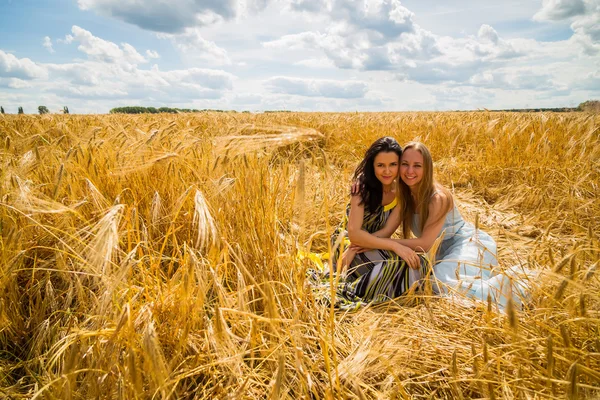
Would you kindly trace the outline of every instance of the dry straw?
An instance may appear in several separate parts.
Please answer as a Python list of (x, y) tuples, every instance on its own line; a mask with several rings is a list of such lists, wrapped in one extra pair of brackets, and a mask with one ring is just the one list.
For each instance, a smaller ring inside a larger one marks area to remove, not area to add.
[[(0, 118), (0, 397), (17, 398), (479, 398), (598, 398), (600, 394), (600, 282), (598, 278), (600, 209), (600, 161), (599, 116), (584, 113), (532, 114), (476, 112), (472, 113), (363, 113), (341, 114), (300, 113), (101, 116), (58, 115), (49, 117), (7, 115)], [(428, 290), (353, 313), (338, 312), (317, 302), (304, 277), (314, 262), (296, 258), (298, 249), (329, 252), (329, 236), (344, 214), (352, 171), (373, 139), (389, 135), (403, 142), (425, 140), (435, 158), (437, 178), (452, 190), (464, 215), (499, 241), (500, 270), (517, 264), (538, 270), (523, 308), (512, 302), (504, 315), (492, 303), (439, 299)]]

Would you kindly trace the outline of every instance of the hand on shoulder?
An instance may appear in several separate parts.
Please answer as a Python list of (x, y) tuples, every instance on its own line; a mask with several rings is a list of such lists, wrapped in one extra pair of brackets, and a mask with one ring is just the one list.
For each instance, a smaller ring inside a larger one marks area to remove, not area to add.
[(358, 181), (354, 181), (351, 185), (350, 192), (351, 196), (356, 196), (360, 195), (360, 184)]

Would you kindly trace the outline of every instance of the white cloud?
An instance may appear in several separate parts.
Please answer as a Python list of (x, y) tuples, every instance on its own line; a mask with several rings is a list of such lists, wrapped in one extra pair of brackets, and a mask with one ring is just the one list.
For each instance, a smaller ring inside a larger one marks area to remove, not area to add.
[(152, 59), (156, 59), (160, 58), (160, 57), (159, 53), (153, 50), (146, 50), (146, 55), (147, 57)]
[(66, 86), (55, 88), (52, 92), (55, 94), (69, 98), (82, 99), (109, 99), (122, 98), (128, 96), (127, 92), (119, 89), (98, 87), (74, 86)]
[(65, 34), (65, 39), (58, 39), (57, 41), (58, 43), (67, 44), (71, 44), (74, 39), (74, 37), (72, 35), (68, 34), (66, 36)]
[(577, 44), (582, 48), (584, 53), (590, 56), (594, 56), (600, 53), (600, 0), (544, 0), (542, 8), (533, 16), (533, 19), (540, 22), (547, 21), (558, 21), (567, 20), (571, 21), (570, 27), (574, 33), (572, 37), (573, 42)]
[(290, 0), (290, 6), (292, 10), (301, 12), (304, 11), (312, 12), (316, 13), (322, 10), (327, 9), (327, 2), (324, 0)]
[(495, 94), (493, 91), (485, 89), (468, 87), (453, 87), (439, 86), (432, 89), (431, 92), (434, 97), (435, 108), (441, 110), (479, 109), (484, 108), (493, 108), (493, 103), (495, 98)]
[(342, 81), (311, 79), (307, 79), (278, 76), (269, 79), (265, 82), (265, 86), (272, 92), (311, 97), (344, 98), (360, 98), (364, 97), (369, 88), (364, 82), (356, 81)]
[[(142, 69), (138, 65), (147, 61), (133, 46), (126, 43), (118, 45), (95, 36), (87, 30), (73, 26), (71, 42), (79, 43), (77, 49), (89, 57), (85, 60), (76, 60), (63, 64), (37, 64), (28, 59), (19, 59), (13, 55), (0, 50), (0, 86), (15, 90), (35, 89), (37, 102), (48, 97), (48, 103), (71, 104), (75, 100), (80, 104), (93, 101), (110, 103), (112, 107), (124, 100), (127, 104), (145, 102), (152, 104), (169, 105), (176, 103), (190, 103), (204, 99), (208, 101), (220, 99), (232, 90), (235, 76), (222, 70), (201, 68), (179, 69), (161, 71), (156, 64), (149, 69)], [(148, 58), (160, 56), (156, 51), (148, 50), (146, 54)], [(0, 94), (0, 100), (8, 97)]]
[(310, 68), (335, 68), (335, 65), (329, 58), (325, 57), (322, 57), (318, 58), (311, 58), (302, 60), (294, 63), (294, 65), (298, 65), (303, 66)]
[(600, 91), (600, 71), (596, 70), (587, 74), (581, 78), (576, 80), (573, 84), (573, 87), (584, 90), (595, 91)]
[(134, 47), (127, 43), (121, 43), (121, 46), (123, 50), (124, 56), (125, 59), (130, 62), (134, 64), (138, 64), (147, 62), (147, 60), (140, 54), (137, 51)]
[[(600, 0), (562, 1), (539, 1), (535, 22), (530, 21), (537, 9), (529, 4), (515, 11), (498, 0), (475, 6), (495, 15), (488, 17), (482, 12), (464, 27), (448, 29), (443, 19), (452, 19), (453, 28), (464, 22), (475, 0), (461, 0), (462, 10), (457, 3), (427, 5), (412, 3), (416, 9), (409, 10), (397, 0), (183, 0), (148, 0), (141, 6), (138, 0), (79, 0), (79, 7), (152, 30), (136, 37), (135, 47), (118, 39), (107, 40), (75, 25), (69, 34), (58, 40), (48, 38), (48, 51), (55, 45), (77, 43), (78, 55), (64, 64), (42, 64), (26, 58), (27, 53), (0, 53), (0, 102), (35, 107), (39, 104), (79, 106), (71, 109), (104, 112), (115, 106), (132, 104), (197, 108), (234, 108), (244, 110), (290, 109), (311, 111), (494, 108), (533, 107), (574, 104), (599, 95), (600, 87), (598, 56), (600, 52)], [(432, 24), (418, 25), (430, 15), (444, 13)], [(573, 32), (570, 38), (564, 39), (564, 28), (570, 26)], [(534, 40), (550, 34), (554, 41)], [(517, 31), (510, 22), (520, 19)], [(179, 53), (175, 56), (165, 56), (174, 49)], [(121, 30), (116, 28), (111, 37), (115, 37)], [(156, 36), (165, 40), (156, 45)]]
[(23, 89), (32, 87), (30, 81), (26, 81), (21, 79), (15, 78), (0, 78), (0, 87), (5, 87), (13, 89)]
[(173, 85), (179, 83), (195, 85), (205, 88), (216, 90), (231, 90), (233, 86), (234, 75), (222, 71), (216, 70), (197, 68), (191, 68), (184, 70), (178, 70), (163, 72), (157, 71), (153, 71), (161, 76)]
[(253, 93), (235, 93), (232, 99), (231, 103), (235, 105), (240, 105), (250, 107), (256, 107), (261, 104), (263, 100), (263, 96)]
[(482, 72), (475, 75), (470, 78), (468, 83), (474, 86), (490, 88), (497, 88), (505, 90), (526, 90), (549, 91), (563, 91), (568, 90), (568, 86), (555, 80), (552, 74), (540, 69), (529, 67), (509, 67), (495, 70)]
[(169, 34), (161, 33), (157, 34), (158, 37), (164, 39), (170, 39), (175, 46), (183, 53), (194, 59), (217, 65), (230, 65), (231, 61), (227, 53), (227, 51), (221, 48), (214, 43), (203, 38), (200, 33), (199, 29), (195, 28), (189, 28), (180, 34)]
[(285, 35), (279, 39), (263, 42), (263, 46), (268, 48), (291, 49), (289, 50), (308, 48), (319, 48), (322, 42), (327, 39), (328, 35), (317, 32), (301, 32), (303, 33)]
[(95, 36), (90, 32), (75, 25), (72, 28), (73, 35), (71, 41), (75, 41), (79, 43), (78, 50), (86, 54), (90, 59), (100, 61), (115, 63), (129, 63), (135, 65), (146, 62), (146, 59), (132, 46), (126, 43), (122, 43), (120, 47), (114, 43)]
[(46, 48), (50, 53), (54, 53), (55, 51), (53, 48), (52, 42), (50, 37), (49, 36), (45, 36), (42, 44), (44, 48)]
[(584, 14), (585, 12), (585, 4), (583, 0), (543, 0), (542, 8), (533, 16), (533, 19), (538, 21), (553, 20), (560, 20)]
[(402, 33), (399, 37), (380, 45), (372, 43), (369, 36), (364, 32), (357, 32), (348, 37), (334, 33), (304, 32), (292, 35), (287, 35), (279, 39), (264, 43), (264, 47), (290, 51), (304, 49), (320, 50), (337, 68), (367, 71), (387, 70), (399, 72), (405, 78), (429, 83), (447, 80), (464, 81), (485, 65), (525, 56), (529, 53), (522, 46), (501, 38), (491, 26), (482, 25), (477, 37), (457, 38), (436, 35), (415, 25), (412, 32)]
[(6, 53), (0, 49), (0, 77), (11, 77), (28, 80), (26, 79), (46, 78), (48, 75), (46, 69), (35, 63), (28, 58), (24, 58), (20, 59), (9, 53)]
[(232, 90), (234, 76), (223, 71), (206, 69), (194, 68), (183, 70), (160, 71), (156, 66), (149, 70), (143, 70), (138, 68), (98, 61), (87, 61), (80, 63), (74, 63), (61, 65), (49, 64), (48, 69), (51, 73), (52, 84), (46, 84), (46, 90), (66, 97), (85, 98), (118, 98), (141, 99), (151, 97), (155, 97), (165, 101), (171, 99), (220, 98), (227, 91)]
[(497, 44), (498, 44), (499, 40), (499, 36), (497, 32), (490, 26), (486, 24), (485, 24), (480, 27), (480, 28), (477, 35), (482, 41), (486, 41), (490, 43)]
[(46, 66), (51, 76), (57, 79), (63, 79), (75, 85), (90, 86), (98, 86), (102, 84), (104, 79), (109, 78), (112, 74), (113, 78), (109, 82), (114, 79), (118, 74), (117, 70), (107, 68), (105, 64), (89, 61), (83, 61), (85, 62), (62, 64), (47, 64)]
[(411, 11), (401, 5), (400, 0), (335, 0), (332, 5), (330, 13), (334, 20), (341, 20), (347, 22), (354, 28), (358, 30), (368, 30), (376, 32), (384, 38), (394, 38), (405, 32), (412, 32), (415, 28), (413, 19), (414, 15)]
[(147, 30), (168, 33), (179, 33), (188, 28), (210, 25), (220, 21), (230, 20), (245, 12), (255, 12), (267, 7), (268, 1), (264, 0), (248, 0), (244, 1), (232, 0), (205, 0), (201, 1), (189, 0), (146, 0), (142, 3), (138, 0), (78, 0), (79, 7), (84, 10), (93, 10), (103, 15), (110, 16)]

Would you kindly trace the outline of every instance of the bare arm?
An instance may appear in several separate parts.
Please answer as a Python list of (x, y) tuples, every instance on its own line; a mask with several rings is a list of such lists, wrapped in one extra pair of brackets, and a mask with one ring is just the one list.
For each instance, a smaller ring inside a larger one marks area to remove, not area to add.
[[(399, 207), (395, 207), (390, 214), (383, 228), (371, 234), (380, 238), (390, 238), (399, 226), (401, 222), (400, 215), (400, 211)], [(359, 196), (359, 185), (357, 182), (353, 182), (351, 186), (351, 196)]]
[(391, 239), (378, 237), (362, 229), (362, 226), (364, 214), (364, 205), (360, 204), (361, 200), (360, 196), (356, 195), (351, 197), (351, 206), (347, 226), (348, 236), (352, 244), (365, 248), (389, 250), (393, 251), (395, 243)]
[(395, 231), (396, 231), (399, 226), (401, 221), (400, 218), (400, 207), (395, 207), (390, 214), (383, 228), (377, 231), (372, 234), (373, 235), (380, 238), (390, 238)]
[(403, 239), (392, 239), (395, 241), (416, 251), (428, 251), (440, 234), (445, 221), (445, 216), (443, 214), (446, 208), (447, 202), (452, 200), (440, 193), (436, 193), (432, 198), (429, 205), (429, 216), (427, 222), (426, 222), (421, 236), (417, 238)]
[(418, 255), (412, 250), (406, 246), (391, 239), (387, 238), (380, 238), (362, 229), (364, 213), (364, 205), (360, 204), (360, 196), (353, 196), (351, 200), (351, 207), (347, 226), (348, 236), (351, 242), (355, 245), (366, 248), (388, 250), (392, 251), (404, 260), (412, 268), (417, 270), (420, 266), (420, 260)]

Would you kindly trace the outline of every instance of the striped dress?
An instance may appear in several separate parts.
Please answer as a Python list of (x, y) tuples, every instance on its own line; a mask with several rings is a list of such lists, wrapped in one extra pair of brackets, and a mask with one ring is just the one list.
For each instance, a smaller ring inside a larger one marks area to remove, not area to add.
[[(356, 255), (349, 266), (345, 275), (341, 277), (337, 290), (336, 304), (340, 307), (347, 308), (364, 303), (378, 303), (398, 297), (405, 293), (415, 282), (419, 281), (424, 272), (422, 268), (418, 270), (412, 270), (394, 251), (373, 249)], [(373, 233), (383, 228), (392, 211), (397, 204), (396, 200), (385, 206), (379, 206), (374, 213), (365, 208), (362, 229), (368, 232)], [(331, 265), (336, 265), (343, 252), (350, 243), (347, 234), (346, 229), (350, 208), (348, 204), (344, 220), (331, 237), (332, 253)]]

